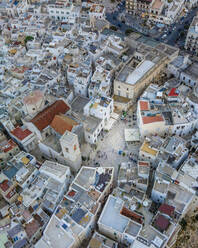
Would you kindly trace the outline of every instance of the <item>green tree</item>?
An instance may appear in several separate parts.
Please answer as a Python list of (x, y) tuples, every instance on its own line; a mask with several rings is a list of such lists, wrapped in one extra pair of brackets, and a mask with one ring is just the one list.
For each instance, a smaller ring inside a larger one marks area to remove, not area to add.
[(30, 36), (26, 36), (25, 39), (25, 43), (27, 43), (29, 41), (33, 41), (34, 39), (34, 37)]
[(180, 224), (182, 228), (182, 229), (186, 229), (187, 223), (185, 219), (183, 217), (180, 222)]
[(114, 31), (117, 31), (119, 29), (115, 26), (111, 26), (110, 29)]
[(133, 32), (133, 30), (129, 28), (130, 29), (126, 29), (125, 34), (126, 35), (128, 36), (129, 35)]

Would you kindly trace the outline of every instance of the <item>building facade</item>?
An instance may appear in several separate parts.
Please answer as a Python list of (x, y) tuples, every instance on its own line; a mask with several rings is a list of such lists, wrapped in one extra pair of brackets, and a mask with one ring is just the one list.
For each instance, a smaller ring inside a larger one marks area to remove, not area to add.
[(198, 16), (195, 16), (193, 20), (188, 31), (185, 43), (185, 47), (186, 49), (191, 51), (197, 54), (198, 54)]

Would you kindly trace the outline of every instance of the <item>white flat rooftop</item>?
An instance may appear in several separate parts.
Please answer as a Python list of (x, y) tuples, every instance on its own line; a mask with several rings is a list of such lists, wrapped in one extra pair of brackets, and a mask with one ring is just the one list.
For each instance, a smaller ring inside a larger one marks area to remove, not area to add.
[(184, 173), (189, 175), (191, 177), (195, 179), (198, 177), (198, 164), (196, 163), (197, 162), (191, 159), (189, 159), (182, 167), (181, 169)]
[(74, 239), (69, 231), (66, 230), (61, 226), (65, 223), (61, 223), (57, 217), (53, 215), (47, 227), (44, 232), (44, 236), (43, 238), (49, 246), (51, 248), (68, 248), (72, 246), (74, 242)]
[(131, 246), (131, 248), (148, 248), (148, 246), (143, 244), (143, 243), (139, 241), (137, 240), (138, 239), (134, 240), (134, 242)]
[(42, 239), (44, 238), (41, 238), (35, 245), (34, 247), (37, 248), (50, 248), (50, 246), (47, 242)]
[(114, 197), (110, 195), (106, 204), (104, 208), (100, 218), (98, 222), (112, 229), (121, 232), (119, 233), (123, 233), (125, 230), (129, 222), (129, 219), (126, 217), (120, 214), (121, 209), (123, 204), (123, 202), (121, 199), (118, 203), (118, 200)]
[(66, 130), (64, 134), (62, 136), (60, 140), (61, 140), (67, 143), (71, 144), (76, 136), (75, 134)]
[(151, 61), (147, 60), (146, 60), (130, 74), (128, 76), (126, 80), (126, 83), (133, 85), (137, 83), (151, 68), (156, 64)]
[(42, 173), (49, 176), (50, 177), (54, 178), (54, 179), (63, 183), (66, 178), (66, 175), (70, 169), (69, 168), (68, 166), (65, 166), (61, 164), (54, 162), (46, 160), (42, 165), (40, 169), (38, 170)]

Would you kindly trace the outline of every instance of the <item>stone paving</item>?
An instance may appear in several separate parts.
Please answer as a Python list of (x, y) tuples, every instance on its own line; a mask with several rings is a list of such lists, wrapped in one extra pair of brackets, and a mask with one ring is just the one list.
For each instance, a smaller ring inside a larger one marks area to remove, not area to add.
[[(119, 120), (117, 121), (109, 132), (105, 132), (101, 135), (100, 135), (96, 149), (91, 148), (91, 146), (86, 144), (86, 145), (81, 148), (82, 152), (82, 155), (87, 156), (89, 156), (90, 160), (88, 161), (83, 162), (84, 165), (89, 166), (96, 166), (107, 167), (111, 166), (114, 167), (115, 171), (115, 182), (117, 177), (119, 167), (122, 162), (126, 162), (129, 161), (129, 156), (127, 156), (131, 153), (134, 154), (134, 159), (138, 159), (139, 146), (137, 145), (130, 145), (128, 148), (127, 146), (124, 139), (124, 129), (127, 128), (131, 127), (131, 122), (128, 122), (128, 118), (127, 116), (126, 120)], [(119, 153), (119, 150), (123, 152), (121, 156)], [(123, 155), (124, 152), (124, 157)]]

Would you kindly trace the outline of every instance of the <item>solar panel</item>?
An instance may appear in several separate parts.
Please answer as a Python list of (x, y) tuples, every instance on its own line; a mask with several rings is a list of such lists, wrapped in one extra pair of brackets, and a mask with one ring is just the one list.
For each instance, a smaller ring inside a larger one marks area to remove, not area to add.
[(80, 208), (78, 208), (71, 217), (76, 223), (79, 223), (81, 219), (85, 216), (86, 212)]

